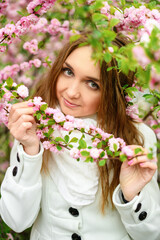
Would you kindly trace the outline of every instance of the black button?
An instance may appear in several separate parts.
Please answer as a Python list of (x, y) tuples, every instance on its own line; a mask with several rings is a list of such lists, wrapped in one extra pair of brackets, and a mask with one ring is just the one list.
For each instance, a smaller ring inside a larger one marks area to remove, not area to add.
[(147, 217), (147, 212), (143, 211), (144, 212), (141, 212), (139, 216), (139, 220), (142, 221)]
[(69, 210), (69, 212), (72, 216), (77, 217), (79, 216), (79, 213), (77, 209), (70, 207)]
[(16, 165), (15, 167), (14, 167), (12, 172), (13, 176), (16, 176), (17, 174), (18, 169)]
[(135, 211), (136, 212), (138, 212), (141, 208), (142, 204), (140, 202), (139, 204), (138, 202), (137, 207)]
[(74, 233), (72, 235), (72, 240), (81, 240), (81, 238), (78, 234)]
[(20, 162), (19, 154), (17, 152), (17, 161)]

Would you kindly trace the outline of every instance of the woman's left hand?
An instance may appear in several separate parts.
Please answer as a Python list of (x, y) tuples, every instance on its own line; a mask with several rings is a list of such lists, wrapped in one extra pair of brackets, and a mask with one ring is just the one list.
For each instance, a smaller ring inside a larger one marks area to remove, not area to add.
[(121, 189), (123, 193), (124, 197), (127, 201), (131, 201), (135, 196), (139, 194), (139, 193), (143, 188), (152, 178), (157, 168), (156, 162), (155, 164), (156, 159), (150, 160), (147, 157), (148, 151), (144, 148), (140, 146), (134, 145), (130, 145), (130, 147), (133, 151), (137, 148), (141, 148), (143, 152), (138, 153), (132, 160), (123, 162), (120, 173), (120, 181)]

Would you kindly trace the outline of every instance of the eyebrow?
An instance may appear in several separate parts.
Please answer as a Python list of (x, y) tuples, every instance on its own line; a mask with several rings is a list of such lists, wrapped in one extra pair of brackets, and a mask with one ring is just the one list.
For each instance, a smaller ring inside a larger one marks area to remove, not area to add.
[[(86, 76), (86, 78), (92, 80), (96, 82), (100, 82), (100, 80), (96, 78), (90, 76)], [(73, 68), (69, 63), (65, 62), (63, 63), (66, 64), (67, 68), (68, 67), (73, 71), (75, 70)]]

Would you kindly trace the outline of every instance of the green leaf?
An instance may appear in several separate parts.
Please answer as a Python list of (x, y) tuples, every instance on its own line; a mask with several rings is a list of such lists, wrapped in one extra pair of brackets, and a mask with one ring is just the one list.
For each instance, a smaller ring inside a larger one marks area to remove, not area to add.
[(109, 156), (113, 156), (113, 152), (109, 150), (107, 150), (107, 155)]
[(17, 11), (18, 14), (22, 16), (25, 16), (23, 12), (19, 11)]
[(96, 22), (101, 20), (105, 18), (106, 18), (106, 16), (100, 13), (94, 13), (92, 16), (93, 23), (94, 22)]
[(41, 105), (40, 109), (41, 111), (45, 111), (47, 109), (48, 105), (49, 104), (45, 104)]
[(112, 28), (117, 25), (120, 21), (119, 19), (113, 18), (111, 19), (109, 24), (111, 28)]
[(89, 157), (86, 158), (85, 162), (94, 162), (94, 159), (93, 158), (89, 156)]
[(102, 148), (102, 142), (99, 142), (97, 145), (98, 150), (99, 149)]
[(104, 59), (108, 64), (112, 59), (112, 55), (108, 52), (107, 51), (104, 55)]
[(49, 135), (51, 135), (54, 131), (53, 127), (52, 129), (51, 127), (48, 132)]
[(71, 142), (76, 143), (78, 142), (78, 138), (74, 137), (70, 140), (70, 144)]
[(19, 95), (15, 92), (12, 92), (12, 94), (15, 98), (16, 97)]
[(69, 141), (69, 136), (67, 135), (65, 135), (64, 139), (67, 144)]
[(105, 151), (101, 152), (99, 157), (102, 158), (105, 156), (105, 152), (103, 152)]
[(151, 160), (152, 158), (153, 160), (153, 154), (152, 153), (148, 153), (147, 156), (147, 158)]
[(11, 87), (13, 84), (13, 79), (10, 77), (6, 80), (7, 86)]
[(81, 37), (79, 34), (78, 34), (71, 36), (69, 40), (70, 40), (71, 43), (77, 40)]
[(62, 147), (58, 145), (56, 147), (58, 151), (61, 151), (62, 149)]
[(99, 162), (99, 166), (104, 166), (106, 163), (106, 159), (101, 160)]
[(34, 8), (34, 12), (36, 12), (40, 10), (42, 6), (43, 5), (39, 5)]
[(118, 151), (116, 152), (115, 152), (114, 156), (116, 157), (120, 155), (120, 152)]
[(54, 140), (57, 142), (65, 142), (64, 139), (63, 139), (60, 137), (56, 137)]
[(71, 144), (67, 145), (71, 148), (73, 148), (73, 145)]
[(6, 46), (7, 48), (8, 44), (6, 43), (1, 43), (0, 46)]
[(55, 124), (55, 120), (53, 119), (49, 119), (47, 125), (48, 123), (48, 126), (54, 125)]
[(80, 149), (84, 149), (88, 147), (87, 146), (86, 142), (82, 139), (79, 140), (79, 145)]
[(37, 120), (40, 120), (42, 115), (39, 113), (37, 114), (36, 115)]
[(117, 149), (117, 143), (116, 145), (114, 142), (113, 147), (116, 153)]
[(91, 154), (87, 151), (81, 151), (81, 155), (86, 157), (90, 155)]
[(134, 151), (135, 154), (137, 154), (143, 151), (142, 150), (141, 148), (136, 148)]
[(123, 154), (120, 155), (120, 160), (123, 162), (127, 160), (127, 156)]
[(40, 41), (38, 44), (38, 49), (43, 48), (43, 47), (45, 43), (44, 41)]
[(126, 1), (125, 0), (121, 0), (121, 2), (122, 6), (126, 5)]

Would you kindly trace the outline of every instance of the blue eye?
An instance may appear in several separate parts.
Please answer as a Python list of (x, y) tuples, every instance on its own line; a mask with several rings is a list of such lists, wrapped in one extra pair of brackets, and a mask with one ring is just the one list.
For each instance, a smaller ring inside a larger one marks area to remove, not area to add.
[(67, 76), (72, 76), (73, 74), (72, 70), (68, 68), (62, 68), (63, 73)]
[(95, 90), (98, 90), (100, 88), (99, 85), (94, 82), (95, 81), (89, 80), (88, 83), (89, 87), (90, 87)]

